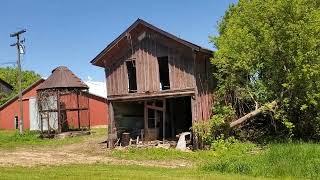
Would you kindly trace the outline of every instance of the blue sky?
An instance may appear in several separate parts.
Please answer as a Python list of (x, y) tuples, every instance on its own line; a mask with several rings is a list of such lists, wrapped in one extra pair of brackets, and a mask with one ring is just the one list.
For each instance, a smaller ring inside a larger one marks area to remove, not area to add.
[(16, 61), (16, 49), (9, 45), (16, 40), (9, 37), (10, 33), (26, 27), (28, 33), (25, 33), (27, 54), (23, 57), (23, 69), (33, 70), (45, 77), (50, 75), (52, 69), (60, 65), (68, 66), (74, 73), (84, 80), (87, 80), (89, 76), (94, 80), (99, 81), (104, 81), (104, 73), (103, 69), (92, 65), (88, 62), (95, 56), (139, 17), (154, 25), (162, 29), (189, 41), (207, 48), (213, 49), (210, 43), (207, 36), (216, 34), (217, 23), (221, 18), (231, 2), (235, 4), (236, 0), (204, 0), (200, 1), (182, 0), (164, 0), (158, 1), (138, 0), (134, 1), (130, 0), (125, 1), (121, 0), (114, 1), (98, 0), (82, 1), (78, 0), (30, 0), (26, 1), (22, 0), (13, 1), (9, 0), (0, 0), (0, 65), (4, 67), (3, 63)]

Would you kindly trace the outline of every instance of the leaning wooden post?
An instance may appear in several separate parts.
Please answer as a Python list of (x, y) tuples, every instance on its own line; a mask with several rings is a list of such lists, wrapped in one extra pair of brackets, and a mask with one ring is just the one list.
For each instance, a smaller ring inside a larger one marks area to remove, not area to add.
[(147, 136), (148, 126), (148, 114), (147, 101), (144, 101), (144, 136), (143, 134), (144, 138), (143, 140), (144, 142)]
[(166, 114), (166, 99), (163, 99), (163, 145), (165, 142), (165, 128)]
[(114, 113), (113, 104), (110, 102), (108, 106), (109, 108), (109, 116), (110, 120), (109, 118), (108, 131), (108, 147), (110, 148), (114, 148), (114, 135), (113, 128), (114, 124), (113, 126), (114, 120)]

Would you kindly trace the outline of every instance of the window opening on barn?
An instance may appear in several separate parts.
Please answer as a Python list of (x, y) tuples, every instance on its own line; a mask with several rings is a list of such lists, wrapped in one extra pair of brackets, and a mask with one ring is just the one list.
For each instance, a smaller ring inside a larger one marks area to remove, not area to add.
[(169, 71), (168, 62), (168, 56), (164, 56), (166, 57), (158, 57), (159, 70), (160, 84), (160, 90), (163, 90), (170, 89)]
[(15, 129), (18, 129), (19, 127), (19, 122), (17, 114), (14, 118), (15, 122)]
[(128, 74), (128, 89), (129, 93), (132, 93), (137, 92), (137, 88), (136, 73), (136, 64), (134, 60), (128, 60), (130, 61), (126, 61), (126, 65)]

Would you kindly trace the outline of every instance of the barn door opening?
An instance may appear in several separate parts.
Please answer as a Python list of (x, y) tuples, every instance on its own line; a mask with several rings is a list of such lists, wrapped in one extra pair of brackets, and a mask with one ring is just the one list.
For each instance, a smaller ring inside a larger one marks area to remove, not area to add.
[(166, 137), (166, 110), (166, 99), (163, 99), (159, 100), (145, 101), (145, 106), (144, 104), (145, 111), (144, 115), (145, 121), (144, 127), (145, 135), (146, 140), (154, 140), (161, 139), (163, 140), (163, 142)]
[(192, 118), (191, 103), (191, 99), (190, 95), (185, 97), (178, 97), (163, 99), (145, 101), (145, 119), (144, 130), (146, 134), (146, 140), (177, 140), (176, 136), (184, 132), (191, 132), (190, 128), (192, 127)]
[(126, 61), (126, 65), (128, 74), (128, 91), (129, 93), (133, 93), (137, 92), (137, 88), (136, 73), (136, 64), (134, 60), (128, 60), (130, 61)]
[(168, 62), (168, 56), (164, 56), (166, 57), (158, 57), (159, 70), (160, 84), (160, 90), (163, 90), (170, 89), (169, 71)]

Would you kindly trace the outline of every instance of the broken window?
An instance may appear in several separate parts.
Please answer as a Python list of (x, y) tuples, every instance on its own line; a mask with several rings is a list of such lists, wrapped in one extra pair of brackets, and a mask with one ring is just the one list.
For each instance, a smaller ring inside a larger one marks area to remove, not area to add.
[(169, 71), (168, 62), (168, 56), (164, 56), (166, 57), (158, 57), (159, 70), (160, 84), (160, 90), (163, 90), (170, 89)]
[(134, 60), (129, 60), (131, 61), (126, 61), (126, 65), (128, 74), (128, 89), (129, 93), (132, 93), (137, 92), (137, 88), (136, 75), (136, 64)]

